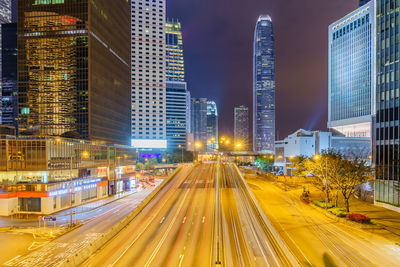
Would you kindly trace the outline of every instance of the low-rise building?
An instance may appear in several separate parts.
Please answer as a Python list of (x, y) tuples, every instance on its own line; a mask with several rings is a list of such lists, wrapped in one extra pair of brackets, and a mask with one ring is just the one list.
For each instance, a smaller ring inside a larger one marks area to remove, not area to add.
[(8, 136), (0, 136), (0, 216), (7, 216), (19, 213), (50, 214), (69, 207), (79, 205), (114, 194), (129, 190), (134, 187), (136, 181), (133, 173), (135, 169), (136, 152), (132, 147), (106, 144), (81, 140), (56, 137), (46, 137), (26, 136), (22, 137)]
[(287, 162), (292, 158), (299, 156), (311, 157), (324, 151), (331, 150), (342, 154), (348, 157), (352, 157), (357, 156), (369, 160), (371, 153), (371, 139), (362, 137), (348, 137), (336, 133), (317, 131), (308, 131), (300, 129), (283, 140), (277, 141), (275, 143), (275, 165), (277, 166), (284, 167)]

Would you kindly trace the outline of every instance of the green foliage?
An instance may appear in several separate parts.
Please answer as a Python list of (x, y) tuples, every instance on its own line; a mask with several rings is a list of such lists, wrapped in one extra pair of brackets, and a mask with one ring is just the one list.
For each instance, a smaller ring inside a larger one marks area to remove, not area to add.
[(262, 156), (257, 156), (255, 160), (255, 165), (260, 168), (260, 169), (264, 171), (268, 171), (271, 170), (274, 163), (274, 159), (272, 155), (260, 155)]
[(347, 213), (346, 209), (339, 207), (335, 207), (328, 210), (328, 211), (338, 217), (347, 217), (345, 216), (349, 213)]
[(329, 192), (335, 189), (341, 192), (345, 200), (347, 213), (349, 210), (349, 200), (350, 198), (358, 188), (370, 178), (372, 178), (372, 170), (367, 162), (359, 157), (347, 158), (342, 155), (331, 150), (325, 151), (320, 155), (309, 158), (300, 158), (294, 161), (294, 168), (296, 169), (295, 173), (300, 174), (305, 174), (313, 176), (315, 180), (314, 179), (315, 186), (328, 195), (328, 203), (329, 201)]
[(325, 202), (326, 201), (313, 201), (313, 204), (321, 208), (322, 208), (326, 209), (324, 208), (330, 209), (336, 206), (332, 203), (327, 203), (327, 206)]
[(143, 163), (139, 162), (136, 164), (136, 170), (141, 171), (139, 170), (144, 170), (145, 167)]

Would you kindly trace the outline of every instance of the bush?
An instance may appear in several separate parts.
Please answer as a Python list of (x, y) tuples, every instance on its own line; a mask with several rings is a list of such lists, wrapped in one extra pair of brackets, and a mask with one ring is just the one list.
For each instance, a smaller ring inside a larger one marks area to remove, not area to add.
[(370, 223), (370, 218), (367, 216), (360, 214), (348, 213), (350, 214), (347, 214), (346, 218), (352, 221), (355, 221), (361, 223)]
[(313, 204), (321, 208), (322, 208), (326, 209), (325, 208), (329, 209), (334, 207), (336, 206), (332, 203), (328, 203), (326, 206), (325, 201), (313, 201)]
[(338, 217), (346, 217), (348, 213), (347, 213), (346, 209), (338, 207), (334, 207), (336, 208), (332, 208), (328, 210), (331, 213)]

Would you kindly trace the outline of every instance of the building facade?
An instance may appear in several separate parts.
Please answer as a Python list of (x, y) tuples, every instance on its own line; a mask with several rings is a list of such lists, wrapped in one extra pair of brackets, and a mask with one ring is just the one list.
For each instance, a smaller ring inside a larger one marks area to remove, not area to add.
[(1, 63), (1, 70), (2, 74), (1, 79), (1, 96), (2, 124), (16, 127), (18, 114), (18, 101), (17, 66), (17, 23), (10, 23), (8, 24), (1, 24), (1, 32), (2, 36), (1, 43), (2, 50)]
[[(0, 0), (0, 24), (7, 24), (12, 22), (12, 1), (10, 0)], [(2, 68), (0, 68), (0, 124), (2, 124), (2, 109), (3, 111), (2, 104)], [(1, 48), (2, 42), (2, 34), (0, 31), (0, 61), (2, 64), (2, 46)]]
[(371, 137), (372, 123), (372, 117), (375, 113), (375, 38), (374, 1), (371, 1), (342, 18), (329, 26), (329, 103), (328, 128), (332, 128), (349, 137)]
[[(199, 151), (205, 151), (207, 147), (206, 148), (207, 140), (207, 98), (192, 98), (191, 103), (191, 118), (193, 138), (195, 144), (194, 148)], [(197, 146), (196, 148), (196, 144), (198, 144)]]
[(169, 150), (173, 150), (187, 147), (186, 146), (187, 122), (187, 97), (186, 82), (176, 82), (168, 81), (166, 84), (166, 126), (167, 146)]
[(275, 146), (275, 162), (277, 166), (282, 166), (292, 158), (299, 156), (310, 157), (328, 150), (331, 150), (350, 158), (355, 157), (359, 157), (364, 159), (370, 161), (371, 152), (370, 139), (363, 137), (347, 137), (343, 135), (333, 135), (332, 132), (310, 131), (299, 129), (295, 133), (291, 134), (283, 140), (276, 141)]
[(130, 140), (130, 19), (129, 2), (125, 0), (115, 0), (111, 6), (108, 0), (54, 1), (18, 0), (18, 103), (20, 128), (35, 129), (39, 135), (76, 135), (84, 139), (101, 140), (113, 143), (128, 144)]
[(129, 146), (112, 146), (81, 140), (56, 137), (28, 137), (0, 136), (0, 216), (7, 216), (18, 213), (25, 213), (48, 214), (73, 206), (77, 206), (87, 202), (132, 189), (136, 183), (134, 172), (136, 157), (136, 151)]
[(234, 108), (234, 143), (236, 144), (240, 144), (241, 145), (238, 147), (238, 151), (239, 150), (247, 151), (249, 147), (249, 120), (248, 107), (243, 105)]
[(169, 150), (184, 148), (186, 148), (186, 136), (191, 126), (188, 126), (190, 114), (190, 95), (187, 90), (187, 85), (184, 81), (184, 63), (183, 48), (182, 31), (180, 22), (172, 19), (166, 21), (166, 55), (165, 59), (166, 65), (166, 113), (166, 126), (167, 146)]
[(400, 154), (399, 145), (400, 141), (399, 132), (399, 80), (400, 74), (399, 59), (399, 43), (400, 35), (399, 30), (400, 24), (399, 20), (400, 16), (400, 1), (392, 1), (376, 0), (376, 64), (376, 142), (375, 161), (377, 170), (375, 180), (375, 200), (377, 204), (387, 204), (397, 207), (400, 203)]
[(150, 0), (132, 0), (131, 8), (132, 16), (132, 40), (131, 45), (132, 67), (132, 125), (131, 129), (132, 137), (132, 145), (139, 149), (167, 149), (166, 124), (166, 63), (165, 59), (166, 47), (166, 31), (165, 26), (166, 20), (165, 16), (166, 4), (165, 0), (152, 1)]
[(165, 57), (166, 63), (166, 75), (167, 81), (175, 81), (184, 82), (185, 80), (184, 60), (183, 49), (183, 45), (181, 23), (177, 20), (172, 19), (166, 21), (166, 59)]
[(253, 150), (257, 152), (268, 153), (274, 153), (275, 131), (275, 58), (274, 37), (272, 19), (267, 15), (259, 16), (255, 29), (254, 39), (253, 78)]
[(207, 151), (211, 152), (218, 148), (218, 112), (216, 103), (213, 101), (207, 101)]

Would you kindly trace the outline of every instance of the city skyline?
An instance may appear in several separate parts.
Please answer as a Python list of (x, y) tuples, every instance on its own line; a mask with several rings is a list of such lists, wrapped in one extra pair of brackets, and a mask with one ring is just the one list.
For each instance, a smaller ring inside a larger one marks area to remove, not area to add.
[[(215, 3), (208, 0), (193, 4), (180, 0), (170, 0), (167, 5), (169, 16), (178, 17), (183, 26), (183, 38), (185, 45), (185, 62), (186, 80), (193, 96), (213, 98), (216, 102), (219, 109), (221, 134), (232, 134), (234, 120), (232, 111), (234, 107), (243, 104), (249, 106), (251, 115), (252, 103), (252, 44), (255, 20), (263, 13), (269, 13), (275, 25), (276, 45), (277, 49), (276, 94), (276, 118), (277, 140), (300, 128), (325, 130), (328, 111), (327, 102), (328, 75), (327, 48), (328, 40), (327, 27), (332, 23), (357, 8), (359, 4), (359, 0), (347, 1), (312, 1), (305, 5), (298, 2), (291, 3), (287, 7), (273, 1), (255, 1), (251, 5), (243, 6), (234, 2), (230, 3), (231, 7), (221, 15), (203, 17), (201, 13), (214, 14), (223, 7), (224, 3)], [(310, 67), (306, 69), (300, 67), (305, 62), (310, 62)], [(303, 37), (298, 34), (305, 28), (309, 29)], [(197, 73), (207, 73), (206, 77), (197, 75)], [(296, 42), (291, 41), (294, 35), (298, 37)], [(285, 106), (286, 102), (291, 102), (291, 106)], [(207, 42), (211, 47), (202, 46)], [(296, 19), (296, 25), (290, 22)], [(228, 47), (229, 42), (234, 45)], [(291, 76), (295, 79), (286, 79)], [(318, 23), (313, 22), (318, 19)], [(235, 63), (231, 63), (233, 58)]]

